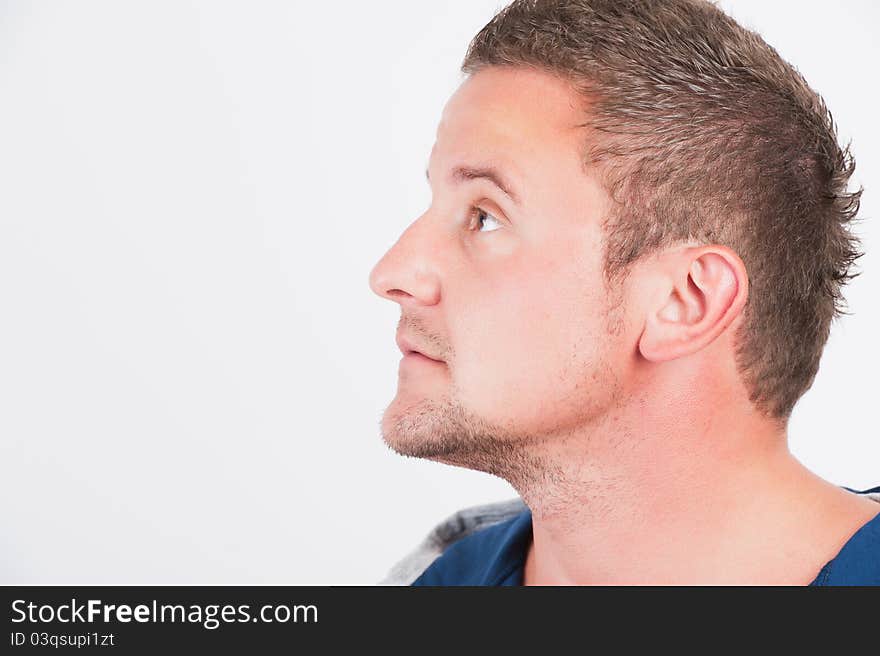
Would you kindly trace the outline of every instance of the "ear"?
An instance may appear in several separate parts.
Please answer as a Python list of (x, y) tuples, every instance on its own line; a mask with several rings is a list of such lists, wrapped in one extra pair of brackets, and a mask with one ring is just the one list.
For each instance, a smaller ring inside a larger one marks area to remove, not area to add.
[(695, 353), (715, 340), (734, 320), (742, 311), (748, 295), (748, 275), (742, 260), (731, 250), (722, 246), (713, 245), (686, 249), (672, 254), (663, 260), (662, 266), (667, 275), (660, 276), (664, 282), (657, 287), (656, 300), (649, 305), (649, 312), (639, 343), (639, 350), (646, 359), (657, 362), (668, 361)]

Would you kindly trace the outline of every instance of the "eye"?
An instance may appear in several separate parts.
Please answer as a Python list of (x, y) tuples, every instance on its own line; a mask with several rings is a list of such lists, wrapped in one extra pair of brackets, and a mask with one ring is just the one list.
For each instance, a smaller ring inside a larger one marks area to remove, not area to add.
[[(484, 211), (478, 207), (472, 207), (470, 215), (471, 219), (470, 225), (470, 229), (474, 229), (474, 223), (478, 226), (482, 221), (481, 217), (485, 217), (494, 222), (500, 227), (502, 223), (492, 215)], [(491, 232), (499, 228), (496, 228), (491, 230), (479, 231), (480, 232)]]

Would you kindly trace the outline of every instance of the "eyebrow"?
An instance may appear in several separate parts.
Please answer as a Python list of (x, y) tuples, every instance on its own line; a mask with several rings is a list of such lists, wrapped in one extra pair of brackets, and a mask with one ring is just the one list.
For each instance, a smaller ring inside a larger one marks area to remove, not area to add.
[[(509, 198), (514, 204), (519, 205), (520, 201), (518, 196), (513, 190), (502, 173), (497, 169), (491, 166), (483, 166), (479, 167), (469, 166), (457, 166), (452, 171), (449, 178), (452, 183), (460, 183), (477, 179), (485, 179), (494, 185)], [(429, 171), (426, 168), (425, 173), (426, 180), (430, 183)]]

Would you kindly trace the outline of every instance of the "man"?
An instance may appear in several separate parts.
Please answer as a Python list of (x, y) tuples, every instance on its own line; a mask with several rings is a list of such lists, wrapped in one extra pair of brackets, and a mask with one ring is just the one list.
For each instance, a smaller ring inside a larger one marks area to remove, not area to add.
[(847, 226), (857, 211), (860, 192), (846, 191), (854, 160), (837, 142), (834, 124), (821, 99), (772, 48), (707, 2), (696, 0), (517, 0), (499, 13), (472, 41), (462, 68), (468, 76), (445, 107), (427, 169), (433, 202), (370, 272), (371, 289), (402, 307), (397, 340), (402, 351), (397, 394), (381, 418), (382, 439), (398, 453), (488, 472), (510, 481), (522, 500), (468, 509), (440, 525), (385, 581), (423, 585), (667, 584), (880, 584), (880, 487), (862, 494), (833, 485), (807, 470), (787, 449), (787, 423), (794, 404), (811, 385), (859, 245)]

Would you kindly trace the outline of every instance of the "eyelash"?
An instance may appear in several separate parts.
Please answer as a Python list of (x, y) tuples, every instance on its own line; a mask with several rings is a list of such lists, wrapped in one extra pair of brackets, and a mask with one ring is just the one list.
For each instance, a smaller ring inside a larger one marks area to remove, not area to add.
[(479, 231), (479, 215), (482, 214), (493, 218), (496, 222), (500, 224), (500, 220), (491, 213), (477, 206), (473, 206), (470, 208), (469, 219), (469, 224), (468, 222), (469, 229)]

